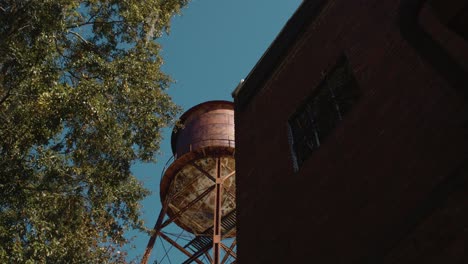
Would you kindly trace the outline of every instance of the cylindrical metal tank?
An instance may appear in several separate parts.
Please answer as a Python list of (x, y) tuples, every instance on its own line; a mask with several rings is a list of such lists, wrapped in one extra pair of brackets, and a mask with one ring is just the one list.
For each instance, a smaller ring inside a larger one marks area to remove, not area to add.
[(172, 149), (175, 159), (165, 172), (161, 181), (160, 192), (161, 200), (167, 204), (167, 214), (171, 217), (177, 217), (174, 222), (182, 228), (197, 235), (208, 233), (213, 225), (215, 202), (215, 194), (212, 190), (217, 176), (222, 180), (223, 192), (221, 201), (222, 231), (224, 237), (235, 237), (235, 224), (231, 216), (235, 213), (235, 171), (234, 148), (234, 111), (232, 102), (224, 101), (209, 101), (193, 107), (185, 112), (180, 118), (182, 127), (173, 131), (171, 141)]
[(209, 101), (195, 106), (188, 110), (179, 118), (183, 126), (181, 129), (175, 129), (171, 138), (171, 145), (173, 153), (177, 158), (184, 154), (193, 150), (210, 146), (214, 146), (218, 147), (222, 146), (234, 148), (234, 118), (233, 103), (228, 101)]

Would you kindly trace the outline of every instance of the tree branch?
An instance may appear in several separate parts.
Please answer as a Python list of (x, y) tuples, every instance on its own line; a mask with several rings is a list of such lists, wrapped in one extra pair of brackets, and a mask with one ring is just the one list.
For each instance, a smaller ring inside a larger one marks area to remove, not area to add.
[(11, 93), (11, 87), (8, 87), (8, 89), (5, 94), (4, 94), (0, 100), (0, 105), (1, 105), (7, 100)]
[(85, 39), (79, 34), (73, 31), (70, 30), (67, 32), (72, 34), (88, 45), (92, 45), (90, 42)]
[[(122, 20), (114, 20), (112, 21), (89, 21), (78, 24), (73, 25), (71, 26), (67, 26), (67, 29), (73, 29), (87, 25), (102, 24), (108, 24), (121, 23), (125, 23), (126, 21)], [(126, 23), (131, 23), (129, 22), (127, 21), (128, 22)]]

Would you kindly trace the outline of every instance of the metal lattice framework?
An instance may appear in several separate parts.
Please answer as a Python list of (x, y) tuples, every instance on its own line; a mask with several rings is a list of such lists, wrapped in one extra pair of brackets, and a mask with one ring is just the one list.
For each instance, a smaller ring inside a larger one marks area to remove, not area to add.
[[(211, 263), (220, 264), (236, 262), (236, 238), (235, 177), (235, 163), (233, 155), (224, 153), (203, 150), (198, 152), (192, 152), (176, 160), (165, 172), (161, 186), (162, 207), (142, 259), (141, 263), (146, 264), (158, 237), (161, 242), (161, 247), (156, 254), (163, 256), (161, 260), (167, 257), (169, 259), (169, 251), (164, 247), (165, 243), (185, 254), (187, 258), (183, 263)], [(182, 233), (174, 239), (174, 235), (167, 231), (172, 223), (182, 229)], [(191, 235), (189, 241), (178, 242), (180, 237), (183, 232), (187, 232)]]

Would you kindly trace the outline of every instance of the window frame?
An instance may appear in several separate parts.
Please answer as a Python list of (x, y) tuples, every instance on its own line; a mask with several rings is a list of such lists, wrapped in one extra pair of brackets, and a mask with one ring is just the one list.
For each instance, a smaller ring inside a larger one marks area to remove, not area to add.
[(334, 131), (347, 113), (351, 110), (358, 100), (361, 92), (349, 61), (345, 55), (341, 55), (333, 67), (328, 72), (312, 92), (312, 94), (305, 99), (288, 119), (287, 126), (287, 132), (294, 172), (297, 172), (302, 165), (315, 151), (319, 149), (326, 140)]

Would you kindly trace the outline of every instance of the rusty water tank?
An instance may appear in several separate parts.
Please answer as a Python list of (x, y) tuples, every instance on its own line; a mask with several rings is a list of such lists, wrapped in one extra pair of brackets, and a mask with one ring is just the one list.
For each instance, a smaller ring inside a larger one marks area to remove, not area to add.
[[(233, 103), (228, 101), (208, 101), (195, 106), (185, 112), (180, 118), (182, 127), (173, 131), (171, 139), (171, 146), (175, 159), (165, 172), (161, 181), (160, 192), (161, 200), (167, 204), (167, 213), (170, 217), (177, 216), (175, 223), (182, 228), (197, 235), (208, 232), (213, 225), (215, 198), (214, 192), (208, 192), (212, 188), (218, 169), (218, 159), (220, 164), (219, 169), (220, 176), (223, 180), (223, 191), (221, 213), (225, 218), (235, 212), (235, 167), (234, 152), (235, 148), (234, 141), (234, 110)], [(225, 237), (235, 237), (235, 229), (224, 223), (223, 232)]]
[(173, 153), (176, 157), (181, 156), (186, 153), (197, 149), (212, 146), (220, 147), (222, 146), (234, 148), (234, 118), (233, 103), (226, 101), (209, 101), (200, 104), (188, 110), (180, 117), (180, 121), (183, 125), (183, 129), (175, 129), (171, 138), (171, 145)]

